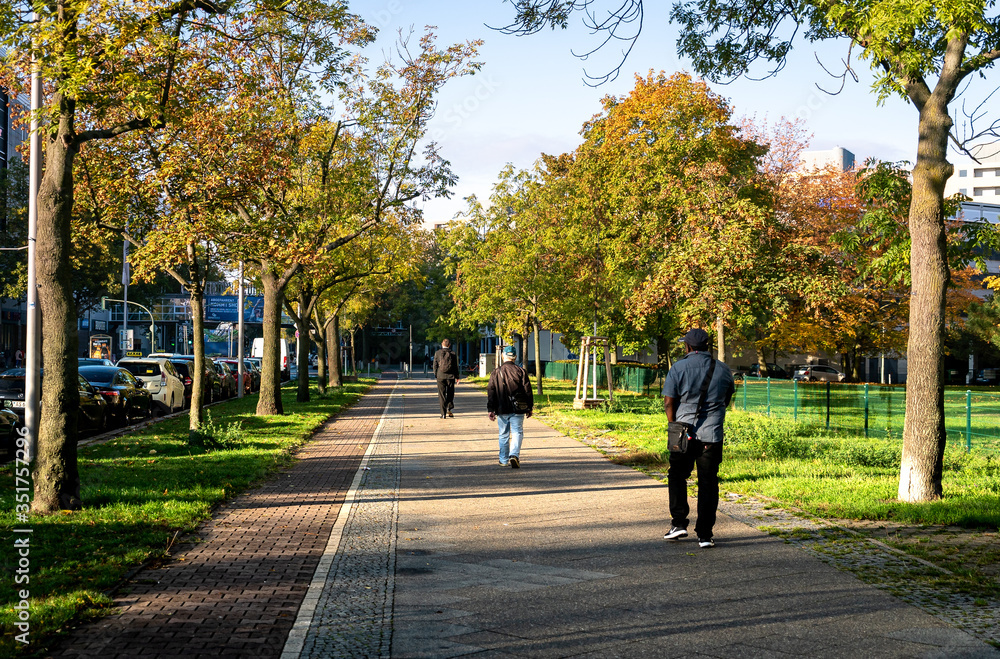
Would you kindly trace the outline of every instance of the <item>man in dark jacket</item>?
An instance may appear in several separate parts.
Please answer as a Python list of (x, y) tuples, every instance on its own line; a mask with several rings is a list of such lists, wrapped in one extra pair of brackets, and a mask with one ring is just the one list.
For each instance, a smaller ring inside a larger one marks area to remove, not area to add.
[(523, 437), (523, 418), (532, 416), (533, 400), (531, 384), (526, 371), (515, 363), (517, 354), (515, 346), (506, 346), (502, 352), (503, 363), (491, 373), (487, 389), (487, 410), (491, 421), (497, 420), (499, 428), (499, 464), (517, 469), (520, 465), (519, 453)]
[(433, 371), (437, 382), (439, 398), (441, 409), (441, 418), (453, 418), (454, 396), (455, 385), (459, 380), (460, 373), (457, 356), (450, 348), (451, 344), (450, 339), (443, 339), (441, 348), (435, 352), (433, 363)]

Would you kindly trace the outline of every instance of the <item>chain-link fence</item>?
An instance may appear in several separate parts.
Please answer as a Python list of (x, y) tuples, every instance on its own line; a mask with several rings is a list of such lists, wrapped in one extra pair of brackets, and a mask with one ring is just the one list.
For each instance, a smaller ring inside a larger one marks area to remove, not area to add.
[[(905, 413), (906, 385), (847, 384), (824, 382), (815, 383), (769, 379), (747, 378), (738, 383), (734, 401), (735, 408), (783, 418), (789, 418), (828, 429), (873, 437), (901, 438)], [(1000, 450), (1000, 392), (945, 389), (945, 420), (948, 443), (960, 443), (968, 450), (975, 448)]]

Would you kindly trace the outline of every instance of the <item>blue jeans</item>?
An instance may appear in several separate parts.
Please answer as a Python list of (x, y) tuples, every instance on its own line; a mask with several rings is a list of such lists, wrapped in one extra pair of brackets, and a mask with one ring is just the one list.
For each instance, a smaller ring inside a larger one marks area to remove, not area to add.
[(499, 462), (502, 464), (507, 464), (510, 456), (519, 456), (520, 449), (523, 437), (523, 427), (524, 415), (514, 414), (501, 414), (496, 416), (499, 429)]

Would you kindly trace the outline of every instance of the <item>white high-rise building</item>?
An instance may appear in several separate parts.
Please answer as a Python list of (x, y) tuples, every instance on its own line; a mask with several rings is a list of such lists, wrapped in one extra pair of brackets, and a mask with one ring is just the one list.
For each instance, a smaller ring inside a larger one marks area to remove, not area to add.
[(828, 150), (806, 151), (801, 154), (802, 165), (801, 170), (804, 173), (826, 169), (829, 167), (833, 167), (843, 171), (848, 171), (854, 168), (855, 164), (855, 156), (852, 152), (840, 147), (835, 147)]
[(953, 164), (955, 169), (954, 173), (945, 186), (945, 197), (960, 193), (971, 198), (972, 202), (987, 204), (1000, 204), (1000, 146), (993, 145), (989, 147), (982, 147), (978, 149), (976, 154), (979, 162), (968, 156), (950, 154), (949, 159)]

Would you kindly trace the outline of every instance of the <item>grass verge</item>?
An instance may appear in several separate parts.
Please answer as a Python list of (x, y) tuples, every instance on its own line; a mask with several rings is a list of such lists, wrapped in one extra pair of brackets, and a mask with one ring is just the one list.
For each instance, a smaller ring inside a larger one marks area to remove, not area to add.
[[(296, 403), (294, 386), (282, 389), (284, 417), (255, 417), (256, 396), (229, 401), (209, 408), (210, 420), (190, 442), (186, 414), (104, 443), (80, 448), (79, 461), (83, 510), (48, 516), (32, 516), (27, 524), (14, 520), (14, 471), (10, 465), (0, 470), (0, 543), (4, 548), (0, 555), (4, 579), (0, 588), (0, 624), (5, 632), (0, 643), (0, 656), (28, 656), (39, 651), (70, 622), (101, 616), (112, 606), (111, 592), (134, 568), (165, 557), (176, 539), (210, 517), (215, 507), (292, 463), (294, 450), (305, 442), (328, 418), (355, 403), (375, 382), (363, 379), (320, 396), (314, 389), (310, 403)], [(12, 529), (30, 527), (29, 583), (15, 584), (12, 578), (19, 563)], [(27, 590), (30, 615), (29, 646), (16, 641), (20, 590)]]

